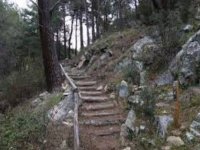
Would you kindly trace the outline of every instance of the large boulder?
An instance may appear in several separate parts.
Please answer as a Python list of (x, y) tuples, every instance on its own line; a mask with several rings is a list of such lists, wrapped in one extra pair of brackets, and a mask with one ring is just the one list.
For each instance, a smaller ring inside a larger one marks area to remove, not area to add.
[(159, 48), (158, 45), (156, 45), (154, 40), (150, 37), (149, 36), (145, 36), (145, 37), (137, 41), (131, 48), (131, 50), (133, 54), (133, 59), (139, 61), (143, 62), (145, 65), (149, 65), (153, 63), (155, 58), (156, 56), (157, 58)]
[(174, 77), (178, 77), (178, 79), (182, 85), (188, 85), (195, 82), (199, 77), (200, 58), (200, 29), (196, 34), (191, 37), (183, 47), (182, 49), (176, 56), (171, 63), (169, 69), (173, 75)]

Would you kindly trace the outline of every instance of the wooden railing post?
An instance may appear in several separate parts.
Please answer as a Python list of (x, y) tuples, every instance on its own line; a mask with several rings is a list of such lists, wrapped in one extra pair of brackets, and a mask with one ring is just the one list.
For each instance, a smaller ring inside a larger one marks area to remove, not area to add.
[(73, 121), (74, 125), (74, 150), (79, 150), (80, 148), (79, 132), (78, 114), (79, 100), (79, 95), (78, 88), (74, 83), (73, 81), (68, 75), (65, 71), (62, 65), (60, 64), (61, 69), (66, 78), (71, 86), (72, 86), (73, 98), (75, 106), (74, 107), (74, 123)]
[(79, 101), (78, 103), (79, 99), (78, 93), (77, 90), (74, 94), (74, 100), (75, 104), (74, 111), (74, 150), (79, 150), (80, 143), (79, 138), (79, 134), (78, 119), (78, 111)]
[(173, 116), (174, 120), (174, 124), (175, 128), (179, 128), (180, 126), (180, 103), (179, 96), (180, 92), (179, 94), (180, 91), (179, 86), (179, 82), (177, 81), (175, 81), (173, 86), (174, 86), (175, 99), (176, 103), (175, 101), (174, 117)]

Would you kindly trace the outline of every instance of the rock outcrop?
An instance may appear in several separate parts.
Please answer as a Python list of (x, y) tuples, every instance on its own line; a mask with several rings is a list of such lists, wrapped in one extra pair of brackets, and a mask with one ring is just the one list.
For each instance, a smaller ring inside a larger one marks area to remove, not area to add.
[(189, 85), (197, 81), (200, 75), (199, 76), (200, 58), (200, 29), (196, 34), (191, 37), (183, 47), (181, 51), (179, 52), (171, 63), (169, 68), (174, 77), (178, 78), (178, 79), (182, 85)]

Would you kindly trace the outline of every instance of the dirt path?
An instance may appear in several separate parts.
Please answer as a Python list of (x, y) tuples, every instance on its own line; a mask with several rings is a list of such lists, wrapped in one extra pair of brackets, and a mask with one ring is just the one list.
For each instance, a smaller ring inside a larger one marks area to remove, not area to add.
[(83, 102), (79, 109), (79, 117), (80, 139), (80, 143), (81, 149), (86, 150), (119, 150), (120, 148), (120, 142), (119, 138), (120, 132), (120, 128), (123, 121), (124, 123), (124, 119), (122, 111), (118, 104), (116, 100), (111, 100), (107, 94), (101, 90), (97, 90), (98, 86), (98, 82), (92, 77), (88, 76), (80, 76), (76, 74), (77, 75), (70, 75), (73, 80), (74, 80), (76, 85), (77, 85), (80, 92), (80, 97)]

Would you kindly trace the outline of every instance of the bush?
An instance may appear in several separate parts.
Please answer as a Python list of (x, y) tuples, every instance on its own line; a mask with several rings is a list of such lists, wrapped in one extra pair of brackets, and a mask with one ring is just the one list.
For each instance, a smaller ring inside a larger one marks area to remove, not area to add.
[(123, 72), (123, 78), (130, 83), (137, 85), (139, 85), (140, 79), (140, 74), (135, 70), (137, 69), (135, 69), (130, 65), (124, 69)]
[(143, 111), (145, 115), (146, 116), (150, 118), (150, 120), (153, 120), (154, 119), (155, 111), (156, 95), (156, 93), (153, 89), (149, 88), (144, 88), (140, 94), (142, 100), (144, 100), (144, 104)]
[(45, 82), (43, 70), (42, 65), (38, 63), (34, 63), (28, 66), (30, 67), (19, 71), (12, 72), (9, 76), (0, 81), (0, 91), (2, 92), (1, 99), (9, 101), (10, 105), (14, 106), (20, 102), (24, 99), (32, 97), (35, 94), (39, 91), (41, 91), (45, 86)]
[(34, 149), (33, 145), (37, 144), (35, 145), (41, 146), (42, 143), (44, 139), (47, 121), (45, 116), (44, 118), (40, 113), (40, 117), (34, 114), (26, 112), (27, 113), (21, 112), (19, 112), (14, 114), (10, 114), (7, 116), (5, 121), (1, 122), (0, 131), (0, 149), (13, 149), (11, 150), (19, 149), (23, 150), (28, 149)]

